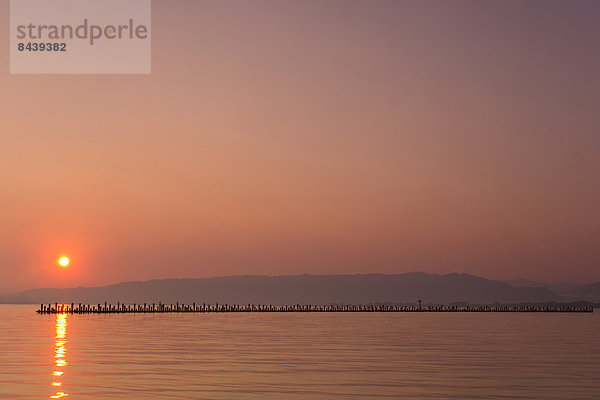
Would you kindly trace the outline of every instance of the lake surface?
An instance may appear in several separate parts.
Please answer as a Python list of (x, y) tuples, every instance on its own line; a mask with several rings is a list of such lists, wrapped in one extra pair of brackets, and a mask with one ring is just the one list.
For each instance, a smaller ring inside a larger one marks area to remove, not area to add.
[(437, 399), (600, 399), (600, 310), (592, 314), (494, 313), (387, 313), (191, 314), (37, 315), (34, 306), (0, 305), (0, 399), (29, 399), (52, 398), (76, 399)]

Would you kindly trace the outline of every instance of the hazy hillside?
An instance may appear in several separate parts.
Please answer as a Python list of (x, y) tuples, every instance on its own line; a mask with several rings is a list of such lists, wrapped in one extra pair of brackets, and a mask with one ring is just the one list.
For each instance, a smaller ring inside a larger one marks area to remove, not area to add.
[(530, 280), (526, 279), (517, 279), (513, 280), (510, 280), (504, 281), (511, 286), (516, 287), (548, 287), (549, 285), (544, 283)]
[(593, 302), (600, 302), (600, 282), (596, 282), (591, 284), (582, 286), (572, 290), (568, 292), (569, 297), (584, 299)]
[(507, 280), (506, 282), (511, 286), (516, 287), (546, 287), (555, 293), (560, 295), (565, 294), (577, 288), (584, 286), (583, 284), (575, 282), (570, 281), (549, 283), (545, 283), (523, 279)]
[(142, 282), (126, 282), (103, 287), (62, 289), (38, 289), (0, 296), (0, 303), (46, 303), (50, 302), (83, 303), (123, 302), (128, 303), (141, 302), (230, 303), (242, 304), (251, 303), (290, 304), (303, 303), (319, 304), (342, 303), (363, 304), (375, 302), (414, 303), (420, 299), (425, 303), (444, 303), (465, 302), (481, 304), (499, 302), (503, 303), (540, 302), (558, 300), (557, 296), (547, 288), (515, 288), (505, 283), (463, 274), (440, 275), (420, 273), (409, 273), (393, 275), (372, 274), (360, 275), (308, 275), (268, 277), (264, 276), (239, 276), (197, 279), (171, 279)]
[(600, 296), (600, 282), (596, 282), (591, 284), (582, 286), (578, 288), (574, 289), (569, 292), (570, 294), (579, 295), (593, 295)]

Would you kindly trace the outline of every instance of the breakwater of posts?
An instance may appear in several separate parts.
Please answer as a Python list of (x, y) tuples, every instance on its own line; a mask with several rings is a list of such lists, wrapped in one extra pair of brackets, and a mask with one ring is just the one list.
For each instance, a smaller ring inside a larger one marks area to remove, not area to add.
[(114, 314), (137, 313), (218, 313), (265, 312), (537, 312), (554, 313), (558, 312), (567, 313), (593, 313), (593, 307), (543, 306), (444, 306), (362, 305), (272, 305), (250, 304), (245, 305), (213, 304), (179, 304), (146, 303), (140, 304), (124, 304), (120, 303), (114, 304), (62, 304), (57, 303), (53, 304), (41, 304), (37, 314)]

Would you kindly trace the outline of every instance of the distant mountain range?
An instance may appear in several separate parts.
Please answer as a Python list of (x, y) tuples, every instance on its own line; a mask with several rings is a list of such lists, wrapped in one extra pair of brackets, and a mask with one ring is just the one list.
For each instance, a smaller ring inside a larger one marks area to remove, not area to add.
[(571, 290), (567, 294), (569, 297), (586, 300), (592, 302), (600, 303), (600, 282), (596, 282), (588, 285), (584, 285)]
[(125, 282), (102, 287), (84, 287), (65, 289), (35, 289), (22, 292), (0, 295), (0, 303), (36, 304), (41, 303), (132, 303), (181, 303), (276, 304), (364, 304), (375, 303), (414, 304), (421, 300), (425, 304), (441, 304), (468, 303), (472, 304), (565, 302), (583, 300), (595, 301), (600, 299), (600, 283), (572, 289), (566, 295), (559, 295), (546, 286), (520, 286), (464, 274), (437, 275), (416, 272), (401, 274), (322, 275), (268, 276), (236, 276), (195, 279), (169, 279), (140, 282)]
[(566, 294), (571, 291), (584, 285), (580, 283), (575, 282), (571, 281), (550, 283), (544, 283), (523, 279), (518, 279), (514, 280), (510, 280), (505, 282), (514, 287), (547, 287), (551, 289), (554, 293), (559, 294)]

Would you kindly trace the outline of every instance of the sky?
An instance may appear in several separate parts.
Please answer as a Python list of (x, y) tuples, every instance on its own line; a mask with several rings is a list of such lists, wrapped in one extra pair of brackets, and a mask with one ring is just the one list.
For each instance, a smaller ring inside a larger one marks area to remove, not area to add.
[[(591, 282), (600, 280), (600, 4), (596, 1), (415, 1), (349, 0), (257, 1), (153, 0), (152, 75), (87, 76), (9, 75), (9, 36), (0, 34), (0, 292), (39, 287), (97, 286), (121, 281), (254, 274), (260, 275), (424, 272), (437, 273), (463, 272), (490, 278)], [(0, 0), (0, 32), (9, 32), (9, 0)], [(55, 262), (62, 253), (72, 258), (70, 268), (60, 271)]]

